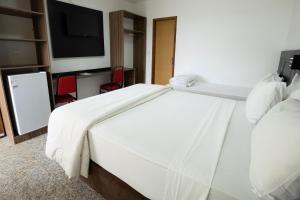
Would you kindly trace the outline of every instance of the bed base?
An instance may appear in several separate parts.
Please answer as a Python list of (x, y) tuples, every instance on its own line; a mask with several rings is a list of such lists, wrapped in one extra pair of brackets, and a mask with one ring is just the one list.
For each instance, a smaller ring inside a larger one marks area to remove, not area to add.
[(90, 160), (89, 177), (87, 178), (82, 177), (80, 178), (92, 188), (103, 196), (105, 199), (110, 200), (148, 200), (148, 199), (121, 180), (117, 177), (110, 173), (94, 162)]

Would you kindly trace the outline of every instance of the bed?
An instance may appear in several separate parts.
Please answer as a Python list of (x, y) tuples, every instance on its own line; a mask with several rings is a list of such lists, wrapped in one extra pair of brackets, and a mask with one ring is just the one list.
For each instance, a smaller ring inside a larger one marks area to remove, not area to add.
[[(108, 199), (199, 199), (196, 197), (201, 195), (201, 199), (220, 200), (239, 199), (255, 200), (259, 198), (252, 192), (249, 177), (250, 149), (250, 137), (253, 127), (247, 120), (245, 116), (245, 98), (249, 91), (238, 88), (212, 85), (198, 86), (185, 90), (181, 88), (173, 89), (163, 86), (144, 85), (140, 84), (111, 93), (91, 98), (73, 103), (56, 110), (49, 122), (49, 131), (46, 148), (47, 156), (57, 161), (65, 170), (69, 177), (79, 176), (92, 187)], [(62, 134), (67, 130), (68, 134)]]
[(251, 90), (251, 88), (244, 87), (238, 86), (234, 86), (211, 83), (203, 82), (199, 81), (201, 82), (197, 82), (191, 87), (186, 87), (182, 85), (174, 85), (173, 88), (177, 90), (184, 91), (206, 95), (219, 97), (237, 100), (244, 101), (248, 98), (247, 97)]
[[(76, 103), (86, 109), (87, 105), (96, 104), (114, 99), (118, 105), (128, 93), (129, 101), (121, 104), (122, 112), (114, 113), (99, 120), (87, 129), (88, 152), (91, 163), (89, 173), (84, 180), (96, 189), (99, 188), (92, 169), (97, 170), (97, 166), (111, 174), (135, 190), (136, 196), (152, 199), (175, 199), (172, 195), (174, 190), (185, 191), (181, 194), (204, 194), (203, 199), (255, 199), (255, 195), (252, 193), (248, 177), (250, 136), (253, 127), (247, 122), (244, 112), (245, 102), (192, 92), (173, 89), (166, 86), (159, 86), (139, 84), (114, 93), (77, 102), (66, 106), (56, 111), (57, 117), (50, 118), (49, 132), (61, 133), (57, 129), (63, 130), (74, 115), (79, 112)], [(61, 142), (61, 138), (49, 134), (47, 143), (47, 147), (53, 148), (56, 155), (48, 156), (57, 160), (67, 172), (69, 167), (73, 167), (75, 162), (71, 165), (63, 165), (68, 162), (59, 157), (61, 149), (53, 147)], [(186, 180), (188, 184), (181, 185), (196, 185), (204, 191), (188, 192), (194, 188), (178, 188), (173, 184), (180, 183), (185, 183)], [(72, 136), (63, 135), (68, 143), (81, 143)], [(190, 167), (180, 163), (187, 159), (192, 163)], [(51, 120), (63, 121), (64, 123), (52, 125)], [(107, 194), (107, 199), (123, 199)], [(201, 172), (198, 178), (191, 181), (190, 177), (194, 176)], [(194, 170), (194, 165), (200, 168), (192, 174), (188, 174)], [(72, 130), (77, 129), (76, 124), (72, 126)], [(80, 157), (86, 157), (84, 153), (80, 153)], [(207, 180), (203, 183), (198, 183), (202, 179)], [(62, 142), (62, 147), (65, 148), (66, 143)], [(126, 195), (133, 195), (126, 190)], [(74, 176), (70, 171), (69, 177)], [(69, 117), (64, 114), (70, 112)], [(177, 199), (184, 199), (180, 195)], [(90, 112), (98, 109), (92, 108)], [(116, 100), (121, 96), (121, 101)], [(67, 153), (73, 146), (66, 150)], [(140, 94), (142, 90), (146, 94)], [(182, 176), (178, 179), (178, 173)], [(65, 157), (69, 159), (69, 154)], [(235, 162), (238, 157), (239, 162)], [(232, 184), (227, 184), (228, 180)], [(123, 188), (120, 193), (124, 193)], [(180, 169), (176, 168), (181, 165)]]
[[(147, 131), (139, 130), (135, 133), (141, 133), (140, 138), (138, 138), (134, 134), (123, 135), (122, 127), (136, 127), (136, 123), (142, 123), (142, 118), (144, 109), (137, 108), (111, 118), (104, 123), (98, 124), (90, 129), (89, 133), (91, 156), (91, 160), (128, 184), (133, 188), (145, 196), (150, 199), (162, 199), (163, 195), (163, 191), (167, 169), (167, 163), (158, 164), (150, 157), (145, 157), (146, 153), (128, 144), (132, 142), (132, 138), (137, 139), (134, 143), (143, 146), (147, 144), (142, 138), (146, 136), (147, 140), (151, 145), (147, 146), (147, 150), (150, 150), (157, 146), (160, 146), (171, 143), (166, 140), (154, 140), (161, 134), (159, 130), (151, 128), (153, 124), (157, 123), (167, 116), (162, 115), (146, 125), (145, 130), (154, 131), (152, 134)], [(257, 199), (252, 192), (248, 176), (250, 157), (250, 134), (253, 127), (246, 120), (244, 112), (244, 102), (240, 100), (237, 104), (228, 129), (217, 169), (213, 181), (209, 199), (229, 199)], [(155, 105), (144, 105), (142, 106), (151, 108)], [(173, 144), (172, 149), (178, 144)], [(147, 137), (150, 133), (153, 137)], [(169, 122), (170, 127), (173, 122)], [(130, 133), (128, 130), (124, 132)], [(134, 177), (131, 173), (134, 172)]]

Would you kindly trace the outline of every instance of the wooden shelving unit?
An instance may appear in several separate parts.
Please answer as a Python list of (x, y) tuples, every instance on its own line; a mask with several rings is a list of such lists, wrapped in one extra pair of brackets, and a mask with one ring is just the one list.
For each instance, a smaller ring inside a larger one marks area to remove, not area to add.
[(47, 42), (47, 40), (43, 39), (27, 38), (8, 38), (0, 37), (0, 41), (8, 41), (23, 42)]
[(51, 66), (47, 65), (38, 65), (32, 64), (34, 65), (16, 65), (12, 66), (14, 65), (8, 66), (1, 66), (1, 70), (3, 71), (8, 70), (12, 70), (25, 69), (42, 68), (48, 68)]
[(13, 16), (21, 17), (30, 18), (37, 16), (43, 16), (44, 14), (45, 13), (39, 12), (38, 12), (30, 10), (20, 9), (3, 6), (0, 6), (0, 14), (8, 15)]
[(124, 33), (133, 34), (144, 34), (144, 32), (142, 31), (136, 30), (126, 29), (125, 27), (124, 32)]
[[(4, 6), (0, 6), (0, 14), (5, 15), (32, 19), (33, 30), (34, 34), (32, 38), (24, 38), (4, 37), (0, 37), (0, 42), (8, 42), (13, 43), (20, 42), (32, 42), (35, 46), (35, 51), (37, 63), (25, 63), (22, 65), (7, 65), (0, 62), (0, 102), (1, 112), (6, 133), (11, 143), (15, 144), (20, 142), (31, 138), (41, 134), (46, 133), (48, 127), (43, 127), (39, 129), (23, 135), (17, 135), (13, 117), (12, 106), (8, 91), (7, 78), (8, 75), (13, 74), (29, 73), (36, 72), (45, 71), (47, 74), (49, 91), (49, 95), (52, 108), (53, 108), (54, 102), (51, 71), (50, 63), (48, 42), (46, 38), (48, 37), (47, 32), (46, 20), (45, 18), (44, 9), (45, 9), (43, 0), (31, 0), (31, 10), (8, 7)], [(16, 60), (18, 59), (16, 56)]]
[[(133, 65), (134, 69), (124, 74), (129, 77), (124, 79), (133, 79), (132, 83), (145, 83), (145, 76), (146, 54), (146, 18), (127, 11), (122, 10), (120, 11), (110, 12), (110, 41), (111, 59), (111, 63), (112, 67), (119, 66), (124, 66), (124, 35), (129, 34), (133, 34)], [(133, 20), (133, 29), (124, 28), (124, 20), (127, 19)]]

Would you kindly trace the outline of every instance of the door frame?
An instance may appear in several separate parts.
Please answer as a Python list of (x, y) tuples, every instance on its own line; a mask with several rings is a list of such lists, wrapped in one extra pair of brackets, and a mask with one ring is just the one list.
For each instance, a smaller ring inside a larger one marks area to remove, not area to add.
[(152, 72), (151, 83), (154, 84), (155, 76), (155, 62), (156, 44), (156, 24), (158, 21), (171, 20), (175, 20), (175, 31), (174, 44), (173, 55), (172, 76), (174, 76), (175, 58), (176, 47), (177, 29), (177, 16), (170, 16), (172, 17), (157, 18), (153, 19), (153, 26), (152, 43)]

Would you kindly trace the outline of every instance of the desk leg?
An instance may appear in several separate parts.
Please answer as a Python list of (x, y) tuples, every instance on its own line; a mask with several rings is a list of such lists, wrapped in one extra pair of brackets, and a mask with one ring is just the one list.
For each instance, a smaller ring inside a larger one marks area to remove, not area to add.
[(124, 74), (124, 87), (127, 87), (135, 84), (135, 71), (133, 70), (129, 70), (131, 71), (125, 71)]

